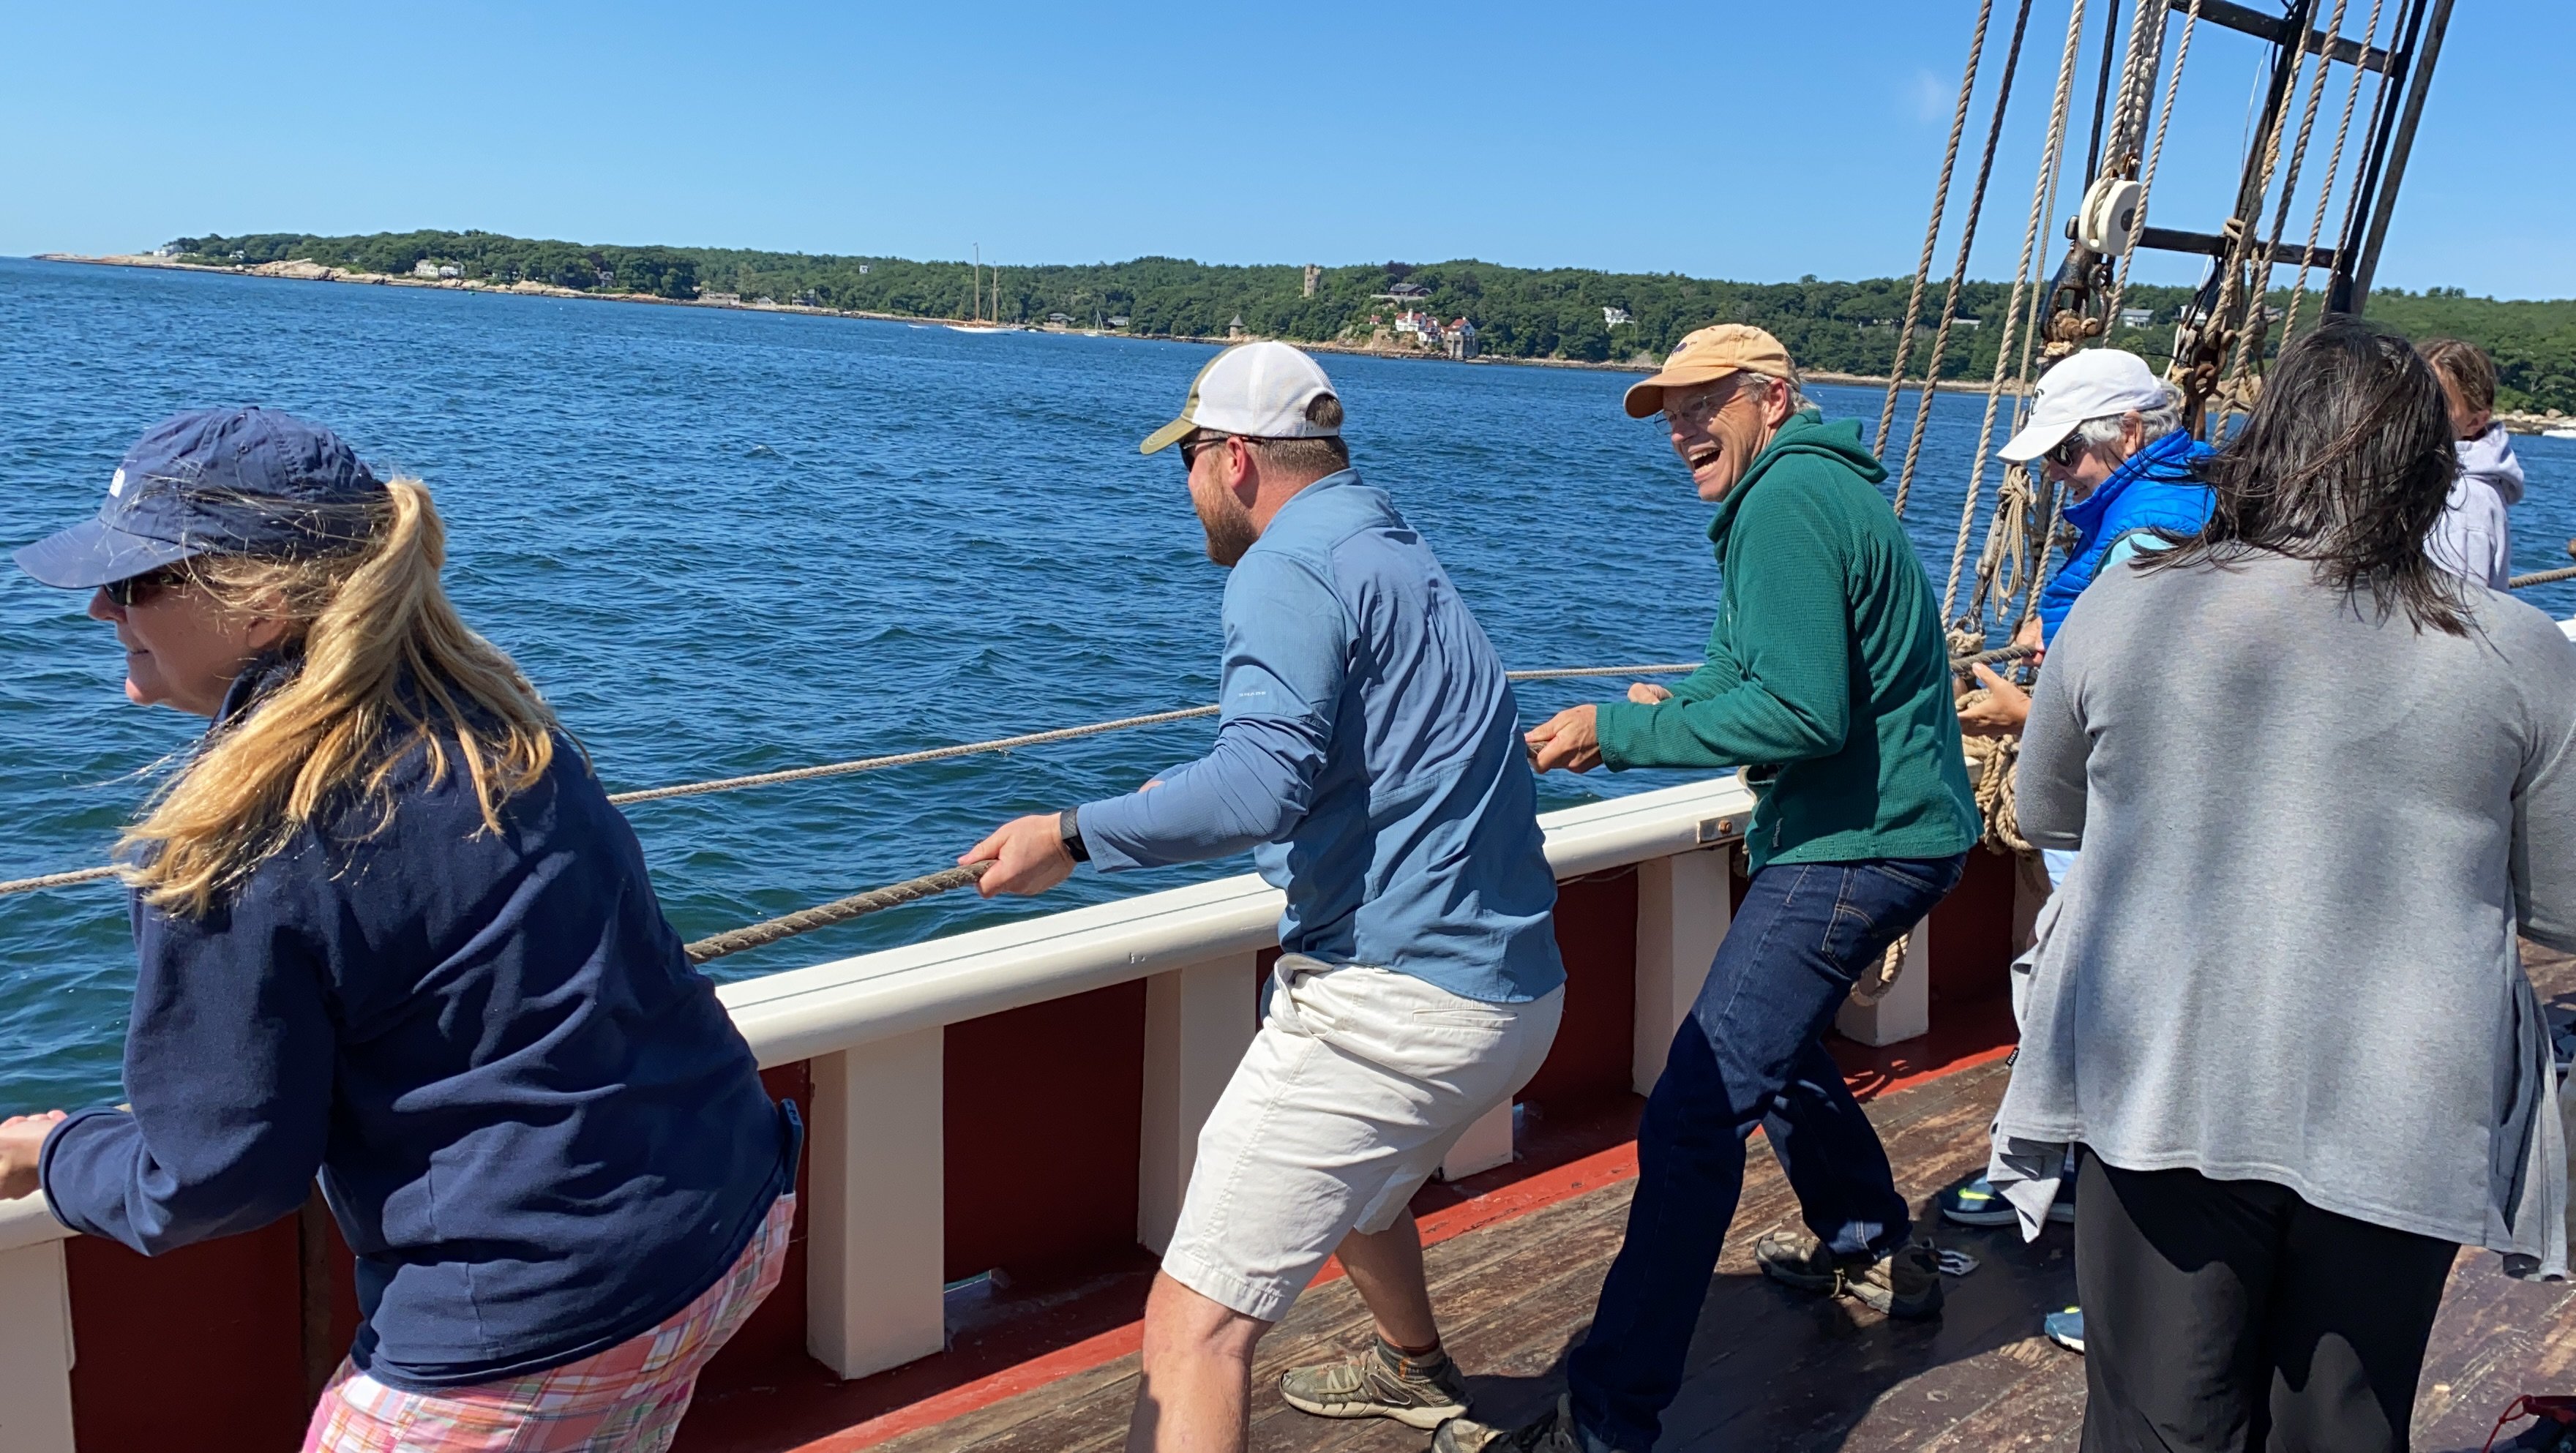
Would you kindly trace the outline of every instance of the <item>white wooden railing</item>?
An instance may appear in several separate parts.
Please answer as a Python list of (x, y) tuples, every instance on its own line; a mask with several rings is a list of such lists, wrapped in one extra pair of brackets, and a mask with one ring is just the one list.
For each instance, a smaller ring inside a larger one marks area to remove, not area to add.
[[(858, 1377), (938, 1351), (943, 1344), (943, 1032), (950, 1024), (1138, 979), (1146, 980), (1144, 1102), (1139, 1131), (1138, 1241), (1157, 1250), (1169, 1239), (1201, 1124), (1254, 1032), (1254, 956), (1273, 945), (1281, 895), (1248, 874), (810, 966), (722, 987), (718, 994), (765, 1067), (807, 1062), (812, 1094), (808, 1204), (808, 1351), (841, 1377)], [(1729, 776), (1544, 814), (1547, 855), (1560, 880), (1633, 865), (1639, 868), (1633, 1085), (1648, 1088), (1726, 930), (1731, 908), (1725, 846), (1741, 836), (1753, 799)], [(0, 1445), (16, 1453), (69, 1453), (72, 1340), (62, 1241), (68, 1234), (34, 1197), (0, 1204)], [(1919, 1034), (1928, 1023), (1924, 973), (1909, 973), (1898, 994), (1870, 1010), (1847, 1009), (1844, 1030), (1875, 1044)], [(1445, 1169), (1454, 1177), (1511, 1157), (1510, 1106), (1500, 1106), (1463, 1139)]]

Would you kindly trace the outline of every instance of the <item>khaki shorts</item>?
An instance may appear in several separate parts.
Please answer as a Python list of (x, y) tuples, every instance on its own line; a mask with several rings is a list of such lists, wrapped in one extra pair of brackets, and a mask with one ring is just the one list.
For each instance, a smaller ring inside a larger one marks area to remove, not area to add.
[(1562, 986), (1536, 1001), (1501, 1005), (1457, 996), (1410, 975), (1371, 966), (1338, 967), (1290, 954), (1274, 970), (1265, 1021), (1201, 1131), (1195, 1165), (1163, 1269), (1178, 1282), (1235, 1311), (1266, 1321), (1279, 1321), (1347, 1233), (1386, 1231), (1468, 1127), (1534, 1077), (1555, 1037), (1563, 1005)]

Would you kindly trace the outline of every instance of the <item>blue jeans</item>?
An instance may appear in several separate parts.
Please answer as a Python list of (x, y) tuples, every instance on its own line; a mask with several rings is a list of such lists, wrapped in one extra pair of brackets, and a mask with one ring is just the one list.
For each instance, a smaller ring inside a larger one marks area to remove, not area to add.
[(1821, 1040), (1856, 979), (1955, 885), (1965, 866), (1961, 857), (1767, 866), (1754, 876), (1646, 1105), (1638, 1136), (1639, 1175), (1623, 1244), (1607, 1277), (1590, 1331), (1568, 1365), (1575, 1418), (1595, 1442), (1626, 1453), (1645, 1453), (1660, 1432), (1660, 1414), (1676, 1395), (1693, 1331), (1741, 1192), (1748, 1136), (1763, 1126), (1813, 1233), (1840, 1258), (1861, 1262), (1885, 1255), (1907, 1242), (1911, 1219), (1878, 1139)]

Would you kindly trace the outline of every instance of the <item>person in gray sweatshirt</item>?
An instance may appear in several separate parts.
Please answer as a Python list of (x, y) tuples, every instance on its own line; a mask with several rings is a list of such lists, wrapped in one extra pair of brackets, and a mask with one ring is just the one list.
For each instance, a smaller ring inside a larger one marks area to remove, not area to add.
[(2204, 469), (2216, 506), (2201, 534), (2103, 573), (2072, 607), (2036, 686), (2017, 773), (2019, 825), (2038, 846), (2083, 851), (2043, 918), (2017, 1062), (1995, 1124), (1990, 1176), (2036, 1236), (2062, 1173), (2064, 1145), (2084, 1144), (2075, 1266), (2088, 1326), (2086, 1453), (2156, 1449), (2403, 1450), (2426, 1342), (2459, 1246), (2491, 1247), (2528, 1274), (2566, 1275), (2569, 1237), (2567, 1132), (2544, 1018), (2515, 937), (2576, 950), (2576, 651), (2542, 611), (2438, 570), (2422, 548), (2457, 470), (2439, 384), (2412, 346), (2355, 322), (2334, 322), (2285, 348), (2247, 425)]
[(2524, 473), (2504, 427), (2492, 417), (2498, 377), (2490, 357), (2474, 344), (2443, 337), (2425, 342), (2418, 348), (2441, 384), (2461, 470), (2449, 489), (2444, 511), (2426, 539), (2426, 551), (2446, 570), (2499, 591), (2507, 589), (2512, 575), (2511, 540), (2507, 511), (2524, 497)]

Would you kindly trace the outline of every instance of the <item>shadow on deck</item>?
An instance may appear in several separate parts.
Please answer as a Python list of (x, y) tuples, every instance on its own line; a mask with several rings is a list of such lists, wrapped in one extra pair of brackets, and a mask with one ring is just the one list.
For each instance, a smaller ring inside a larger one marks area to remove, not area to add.
[[(2075, 1300), (2070, 1228), (2056, 1226), (2029, 1245), (2013, 1230), (1930, 1226), (1940, 1244), (1976, 1256), (1978, 1269), (1949, 1283), (1946, 1313), (1935, 1323), (1895, 1323), (1847, 1301), (1802, 1299), (1756, 1273), (1749, 1248), (1765, 1228), (1796, 1225), (1797, 1208), (1773, 1158), (1756, 1152), (1736, 1222), (1702, 1314), (1683, 1393), (1667, 1417), (1661, 1450), (2074, 1450), (2085, 1396), (2083, 1360), (2039, 1337), (2040, 1317)], [(1512, 1422), (1548, 1406), (1562, 1386), (1564, 1353), (1581, 1335), (1620, 1235), (1633, 1182), (1625, 1176), (1456, 1235), (1431, 1247), (1426, 1258), (1448, 1345), (1471, 1376), (1482, 1415)], [(2414, 1435), (2419, 1450), (2477, 1450), (2502, 1408), (2520, 1393), (2576, 1391), (2576, 1288), (2507, 1280), (2492, 1253), (2463, 1252), (2434, 1335)], [(1098, 1343), (1063, 1373), (927, 1426), (808, 1430), (765, 1447), (920, 1453), (1084, 1453), (1120, 1447), (1135, 1394), (1136, 1358)], [(1274, 1380), (1284, 1367), (1366, 1345), (1368, 1319), (1347, 1280), (1315, 1286), (1263, 1346), (1256, 1367), (1252, 1447), (1270, 1453), (1340, 1450), (1413, 1453), (1428, 1436), (1384, 1421), (1334, 1422), (1302, 1415), (1278, 1401)], [(1984, 1166), (1987, 1127), (2009, 1070), (1993, 1060), (1877, 1097), (1868, 1107), (1919, 1213), (1940, 1188)], [(1145, 1274), (1140, 1266), (1095, 1285), (1082, 1318), (1132, 1319)], [(2576, 1010), (2576, 960), (2535, 956), (2532, 973), (2559, 1019)]]

